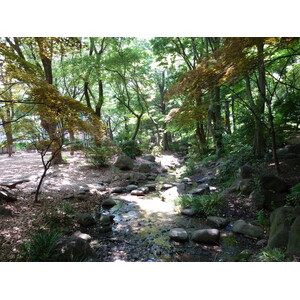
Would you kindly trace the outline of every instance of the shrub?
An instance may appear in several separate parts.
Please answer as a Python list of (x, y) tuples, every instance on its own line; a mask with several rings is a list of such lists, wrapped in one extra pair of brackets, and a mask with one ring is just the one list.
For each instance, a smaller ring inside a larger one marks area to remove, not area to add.
[(200, 196), (184, 195), (183, 195), (179, 197), (175, 200), (175, 205), (181, 207), (179, 208), (192, 207), (197, 212), (206, 215), (206, 216), (213, 215), (217, 214), (223, 203), (223, 201), (221, 195), (217, 193), (212, 193), (214, 194), (208, 194)]
[(94, 165), (97, 168), (107, 167), (109, 165), (109, 161), (112, 157), (114, 154), (118, 152), (117, 146), (107, 140), (103, 141), (102, 141), (101, 145), (96, 145), (94, 144), (84, 149), (84, 152), (86, 156), (88, 161)]
[(54, 261), (53, 256), (53, 251), (56, 244), (59, 239), (62, 235), (60, 231), (54, 230), (39, 230), (32, 235), (30, 241), (22, 243), (20, 254), (18, 259), (19, 261), (42, 262), (49, 262)]
[(52, 230), (67, 231), (66, 227), (70, 226), (73, 222), (75, 210), (72, 204), (66, 201), (62, 201), (57, 208), (54, 208), (50, 206), (46, 205), (43, 210), (43, 219), (45, 226), (51, 229)]
[(287, 201), (288, 205), (295, 206), (300, 206), (300, 183), (299, 183), (295, 185), (291, 188), (291, 192), (287, 197)]
[(261, 262), (285, 262), (290, 261), (289, 257), (284, 253), (284, 251), (278, 248), (274, 248), (272, 249), (262, 250), (258, 253), (256, 257), (256, 261)]
[(266, 216), (265, 211), (262, 209), (260, 210), (256, 213), (257, 219), (257, 224), (262, 227), (266, 228), (270, 227), (270, 220), (268, 216)]
[(134, 140), (129, 140), (125, 141), (122, 141), (119, 145), (122, 151), (128, 156), (133, 159), (137, 156), (141, 155), (142, 153), (142, 151), (138, 143)]

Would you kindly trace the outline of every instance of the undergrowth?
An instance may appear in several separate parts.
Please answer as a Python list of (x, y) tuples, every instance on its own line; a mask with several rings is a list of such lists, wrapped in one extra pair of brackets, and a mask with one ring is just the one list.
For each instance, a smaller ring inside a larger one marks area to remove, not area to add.
[(17, 261), (41, 262), (48, 262), (55, 261), (53, 258), (53, 252), (57, 242), (62, 236), (61, 232), (57, 230), (40, 230), (32, 234), (30, 241), (24, 242), (21, 246), (20, 253)]
[(175, 206), (177, 206), (181, 209), (189, 207), (193, 208), (197, 213), (200, 213), (205, 215), (206, 216), (213, 215), (217, 214), (223, 203), (223, 201), (221, 195), (217, 193), (212, 193), (214, 194), (208, 194), (200, 196), (184, 195), (179, 196), (175, 201)]

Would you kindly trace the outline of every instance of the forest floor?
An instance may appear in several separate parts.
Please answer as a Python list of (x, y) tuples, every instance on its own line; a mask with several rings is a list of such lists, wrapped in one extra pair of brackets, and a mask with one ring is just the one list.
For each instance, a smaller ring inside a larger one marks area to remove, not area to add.
[[(5, 155), (0, 155), (0, 184), (8, 185), (13, 182), (20, 181), (13, 189), (7, 189), (18, 198), (18, 201), (3, 205), (12, 212), (12, 216), (1, 216), (0, 231), (0, 261), (14, 261), (22, 243), (29, 240), (33, 232), (44, 227), (52, 211), (57, 211), (75, 190), (82, 187), (88, 186), (90, 193), (87, 201), (78, 199), (70, 200), (76, 213), (85, 212), (94, 213), (99, 211), (99, 199), (105, 198), (109, 193), (109, 187), (125, 185), (128, 172), (118, 172), (112, 168), (98, 170), (93, 168), (86, 160), (83, 154), (79, 152), (72, 156), (67, 152), (63, 153), (68, 163), (51, 167), (45, 179), (40, 197), (41, 203), (34, 203), (34, 197), (36, 188), (43, 169), (41, 158), (38, 153), (17, 152), (11, 159)], [(179, 215), (171, 204), (161, 201), (157, 194), (150, 194), (145, 197), (138, 197), (127, 194), (114, 196), (117, 204), (110, 212), (115, 215), (114, 234), (105, 234), (100, 237), (96, 229), (85, 230), (93, 237), (93, 247), (98, 250), (100, 261), (222, 261), (224, 257), (224, 251), (232, 251), (231, 255), (236, 255), (237, 251), (241, 250), (245, 247), (255, 248), (255, 241), (240, 237), (239, 241), (242, 248), (237, 247), (233, 250), (232, 245), (217, 245), (209, 247), (194, 247), (193, 243), (188, 243), (184, 246), (174, 242), (170, 243), (167, 232), (173, 227), (206, 228), (203, 220)], [(234, 219), (255, 219), (255, 212), (249, 201), (239, 196), (226, 198), (227, 204), (223, 214)], [(287, 162), (281, 162), (282, 176), (292, 183), (299, 180), (299, 165), (292, 165)], [(203, 168), (201, 174), (195, 175), (204, 177), (217, 171), (214, 165), (209, 168)], [(99, 181), (109, 180), (108, 191), (98, 192)], [(74, 221), (68, 228), (70, 234), (84, 229)], [(174, 155), (166, 154), (160, 158), (178, 163), (178, 159)], [(269, 167), (270, 173), (275, 172), (272, 163)], [(228, 232), (222, 232), (226, 236)]]

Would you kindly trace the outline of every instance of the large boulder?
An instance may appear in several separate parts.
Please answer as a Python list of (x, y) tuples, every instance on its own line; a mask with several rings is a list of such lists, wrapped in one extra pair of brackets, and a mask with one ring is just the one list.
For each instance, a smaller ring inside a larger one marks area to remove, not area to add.
[(289, 190), (289, 186), (280, 178), (274, 175), (264, 175), (262, 176), (261, 176), (260, 180), (262, 188), (268, 190), (273, 191), (279, 193), (283, 193), (288, 191)]
[(180, 195), (184, 194), (184, 184), (176, 186), (175, 186), (165, 191), (161, 194), (161, 198), (162, 200), (167, 202), (171, 202), (177, 199)]
[(132, 170), (134, 166), (134, 160), (129, 157), (130, 156), (124, 155), (120, 155), (122, 156), (118, 156), (114, 164), (114, 166), (120, 169), (121, 170)]
[(286, 252), (291, 255), (293, 255), (300, 256), (300, 216), (297, 216), (293, 223), (292, 222), (291, 228), (289, 234), (289, 238), (287, 246), (287, 250)]
[(169, 235), (170, 239), (171, 239), (178, 242), (186, 242), (188, 239), (188, 235), (185, 229), (179, 228), (173, 228), (172, 230), (171, 228)]
[[(296, 218), (300, 215), (300, 209), (291, 207), (280, 207), (273, 211), (270, 216), (270, 220), (271, 224), (268, 242), (268, 248), (272, 248), (285, 247), (289, 244), (289, 236), (291, 229), (291, 227)], [(294, 242), (298, 239), (293, 237), (290, 245), (290, 249), (292, 248), (292, 244), (298, 242)], [(299, 221), (297, 221), (293, 230), (296, 228)]]
[(243, 220), (239, 220), (235, 222), (232, 229), (234, 233), (238, 233), (251, 237), (255, 238), (259, 238), (263, 237), (264, 234), (263, 229), (258, 226), (248, 223)]
[(197, 230), (192, 233), (191, 238), (194, 241), (200, 243), (210, 243), (208, 244), (218, 243), (220, 238), (220, 231), (217, 229), (200, 229), (202, 230)]
[(55, 259), (55, 261), (61, 262), (84, 261), (91, 260), (97, 256), (86, 240), (76, 236), (71, 236), (73, 237), (68, 237), (59, 239), (55, 247), (54, 248), (53, 255)]

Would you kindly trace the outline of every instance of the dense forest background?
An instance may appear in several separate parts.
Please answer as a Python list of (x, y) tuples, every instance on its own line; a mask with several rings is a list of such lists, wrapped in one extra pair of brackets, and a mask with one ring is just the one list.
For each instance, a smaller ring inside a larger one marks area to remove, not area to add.
[(83, 139), (77, 135), (84, 132), (89, 146), (97, 146), (97, 157), (104, 164), (119, 148), (133, 157), (142, 152), (158, 153), (169, 150), (188, 154), (191, 169), (194, 161), (213, 155), (217, 157), (237, 153), (257, 157), (272, 156), (278, 172), (280, 172), (276, 150), (297, 134), (299, 127), (299, 56), (300, 46), (298, 38), (228, 38), (190, 37), (153, 38), (149, 39), (100, 37), (78, 38), (15, 38), (1, 38), (1, 121), (3, 138), (2, 145), (10, 148), (14, 144), (19, 148), (30, 147), (30, 143), (42, 142), (47, 134), (51, 141), (53, 151), (57, 151), (54, 163), (62, 162), (62, 157), (59, 148), (63, 146), (80, 147)]

